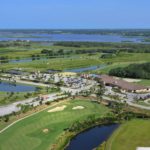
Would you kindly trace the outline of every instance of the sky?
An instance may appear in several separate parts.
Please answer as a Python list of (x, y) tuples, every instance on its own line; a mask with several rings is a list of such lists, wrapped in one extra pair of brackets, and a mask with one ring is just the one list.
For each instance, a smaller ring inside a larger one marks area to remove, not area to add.
[(73, 29), (105, 29), (129, 28), (150, 28), (150, 0), (0, 0), (0, 28), (6, 29), (9, 28), (19, 28), (23, 29), (27, 28), (46, 29), (68, 29), (66, 28)]

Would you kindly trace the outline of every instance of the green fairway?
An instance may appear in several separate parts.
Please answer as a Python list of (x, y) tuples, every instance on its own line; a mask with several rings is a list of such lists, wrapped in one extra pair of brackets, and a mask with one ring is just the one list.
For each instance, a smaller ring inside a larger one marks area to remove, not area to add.
[(123, 53), (119, 54), (117, 57), (106, 59), (100, 59), (103, 63), (108, 64), (106, 63), (110, 63), (106, 68), (98, 70), (92, 71), (94, 73), (103, 73), (108, 74), (110, 70), (115, 68), (122, 67), (120, 68), (126, 67), (131, 64), (138, 63), (142, 63), (149, 62), (150, 58), (150, 54), (149, 53), (147, 54), (143, 53), (145, 54), (141, 53), (140, 54), (138, 53)]
[(119, 67), (125, 67), (129, 65), (130, 64), (132, 63), (130, 62), (122, 62), (118, 63), (115, 63), (111, 64), (104, 68), (99, 70), (99, 69), (92, 71), (90, 72), (94, 73), (98, 74), (96, 73), (101, 74), (108, 74), (111, 69)]
[[(48, 150), (52, 144), (56, 141), (59, 136), (63, 133), (64, 129), (68, 128), (73, 122), (86, 119), (88, 115), (96, 115), (96, 117), (101, 117), (110, 111), (105, 107), (99, 104), (84, 100), (71, 100), (73, 101), (64, 102), (60, 105), (60, 104), (57, 106), (62, 106), (65, 105), (66, 107), (63, 111), (55, 112), (49, 112), (47, 111), (51, 109), (50, 108), (23, 120), (17, 123), (2, 133), (0, 135), (0, 150)], [(72, 108), (78, 106), (82, 106), (85, 108), (81, 110), (72, 110)], [(44, 128), (48, 130), (47, 134), (43, 132)]]
[(121, 126), (112, 136), (108, 141), (106, 145), (106, 150), (136, 150), (137, 147), (150, 147), (150, 120), (144, 120), (136, 119), (138, 120), (133, 120), (126, 123), (122, 125)]
[(85, 57), (86, 58), (82, 58), (78, 57), (80, 58), (69, 59), (63, 58), (59, 58), (47, 60), (38, 60), (30, 62), (23, 63), (11, 64), (5, 64), (2, 66), (0, 66), (0, 69), (4, 69), (4, 70), (12, 68), (23, 68), (28, 71), (34, 71), (32, 70), (37, 71), (37, 70), (46, 71), (48, 69), (56, 69), (60, 70), (76, 68), (85, 67), (94, 65), (98, 65), (102, 63), (101, 60), (93, 58)]
[[(9, 42), (6, 44), (5, 42), (5, 47), (0, 47), (0, 54), (1, 56), (0, 61), (8, 62), (10, 63), (4, 63), (4, 64), (0, 66), (0, 71), (1, 69), (5, 70), (15, 68), (22, 68), (26, 70), (27, 71), (35, 71), (39, 70), (41, 71), (45, 71), (48, 69), (56, 69), (61, 70), (86, 67), (95, 65), (106, 64), (110, 64), (106, 67), (101, 70), (90, 71), (93, 73), (108, 73), (111, 69), (119, 67), (125, 67), (133, 63), (140, 63), (149, 62), (150, 58), (150, 53), (144, 53), (144, 50), (143, 46), (145, 47), (145, 49), (149, 49), (149, 46), (147, 44), (145, 45), (134, 45), (135, 50), (129, 53), (127, 49), (134, 46), (130, 43), (126, 44), (122, 43), (121, 45), (117, 43), (116, 44), (108, 43), (103, 43), (96, 45), (92, 43), (88, 44), (82, 43), (77, 43), (80, 45), (76, 46), (75, 47), (76, 43), (74, 46), (65, 46), (56, 44), (52, 45), (42, 45), (41, 43), (33, 42), (28, 43), (20, 42), (17, 43)], [(110, 53), (110, 49), (115, 55), (115, 57), (102, 58), (101, 56), (106, 52), (107, 55), (109, 50)], [(127, 50), (123, 50), (116, 54), (112, 51), (119, 48), (117, 47), (122, 45), (125, 49), (126, 46)], [(48, 53), (42, 53), (43, 50), (52, 51), (53, 55), (49, 55)], [(12, 59), (16, 59), (21, 61), (17, 63), (10, 62), (8, 61)], [(25, 58), (30, 59), (35, 61), (31, 61), (21, 60)], [(60, 55), (59, 51), (63, 49), (63, 55)], [(137, 49), (141, 50), (137, 53), (136, 51)], [(46, 59), (48, 57), (51, 59)]]

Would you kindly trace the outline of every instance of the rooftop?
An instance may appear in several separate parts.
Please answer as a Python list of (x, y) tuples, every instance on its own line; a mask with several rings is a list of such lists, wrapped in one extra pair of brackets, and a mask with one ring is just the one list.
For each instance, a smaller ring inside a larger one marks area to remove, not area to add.
[(132, 91), (136, 90), (140, 90), (147, 89), (147, 87), (145, 86), (139, 85), (125, 81), (121, 79), (116, 79), (115, 77), (106, 75), (101, 75), (100, 77), (104, 83), (105, 81), (106, 84), (110, 84), (116, 86), (117, 86), (125, 90), (132, 90)]

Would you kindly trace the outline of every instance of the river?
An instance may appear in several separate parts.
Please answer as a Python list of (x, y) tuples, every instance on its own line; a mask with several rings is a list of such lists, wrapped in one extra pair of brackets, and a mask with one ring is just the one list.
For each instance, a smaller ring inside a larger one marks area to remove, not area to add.
[(103, 69), (108, 66), (105, 64), (100, 64), (102, 65), (98, 65), (87, 67), (83, 67), (81, 68), (69, 69), (63, 71), (68, 72), (72, 72), (79, 73), (83, 72), (97, 70), (97, 69), (101, 70), (99, 69)]

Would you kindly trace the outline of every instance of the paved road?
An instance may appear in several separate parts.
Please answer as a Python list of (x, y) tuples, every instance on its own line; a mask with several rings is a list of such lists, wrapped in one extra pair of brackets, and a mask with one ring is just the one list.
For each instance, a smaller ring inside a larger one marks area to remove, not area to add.
[(112, 87), (106, 86), (106, 90), (105, 94), (106, 96), (102, 97), (105, 99), (111, 101), (116, 101), (114, 100), (113, 100), (108, 97), (107, 96), (107, 95), (111, 94), (109, 95), (117, 95), (123, 99), (121, 102), (127, 101), (126, 102), (127, 104), (131, 106), (136, 107), (141, 109), (150, 110), (150, 106), (145, 106), (137, 104), (134, 103), (135, 99), (135, 98), (139, 98), (137, 99), (142, 98), (149, 96), (150, 96), (150, 93), (141, 94), (133, 93), (128, 93), (128, 92), (124, 94), (122, 93), (117, 93), (112, 90)]
[(32, 102), (35, 98), (31, 98), (26, 100), (15, 102), (14, 103), (2, 106), (0, 106), (0, 116), (3, 116), (9, 114), (13, 112), (16, 112), (20, 110), (20, 108), (16, 106), (19, 104), (24, 104)]
[[(36, 82), (22, 80), (15, 78), (15, 81), (18, 83), (26, 84), (38, 86), (49, 87), (47, 86), (51, 87), (55, 85), (53, 85), (41, 83), (34, 83)], [(9, 81), (9, 79), (3, 78), (0, 79), (4, 81)]]
[[(117, 93), (113, 91), (111, 87), (107, 86), (106, 85), (106, 89), (105, 96), (103, 98), (107, 100), (112, 101), (112, 99), (111, 99), (106, 95), (117, 95), (123, 99), (122, 103), (124, 101), (125, 101), (131, 106), (132, 106), (143, 109), (150, 110), (150, 106), (146, 106), (140, 105), (134, 103), (135, 99), (135, 97), (144, 97), (148, 95), (150, 95), (150, 93), (143, 94), (129, 93), (124, 94), (120, 93)], [(26, 100), (13, 103), (8, 105), (2, 106), (0, 106), (0, 116), (2, 116), (12, 113), (12, 112), (16, 112), (20, 110), (20, 107), (17, 107), (19, 103), (20, 104), (27, 104), (35, 106), (39, 105), (39, 101), (35, 99), (38, 97), (34, 97), (36, 98), (31, 98)], [(67, 91), (72, 92), (72, 95), (76, 95), (75, 94), (80, 92), (81, 91), (87, 90), (91, 88), (93, 86), (91, 83), (91, 85), (77, 89), (72, 89), (64, 87), (61, 87), (61, 90), (64, 91), (69, 92)], [(66, 96), (67, 95), (62, 95), (58, 96), (58, 93), (53, 93), (55, 94), (50, 94), (46, 96), (50, 97), (42, 102), (45, 103), (48, 101), (52, 101), (60, 98), (65, 98)], [(114, 99), (113, 101), (115, 101)]]
[[(4, 116), (5, 115), (13, 113), (11, 112), (16, 112), (20, 110), (21, 108), (17, 106), (20, 104), (24, 105), (25, 104), (33, 105), (34, 106), (38, 106), (39, 104), (39, 100), (35, 99), (38, 97), (34, 97), (36, 98), (32, 98), (21, 101), (15, 102), (11, 104), (2, 106), (0, 106), (0, 116)], [(53, 101), (60, 98), (64, 98), (68, 96), (64, 95), (58, 95), (62, 93), (55, 93), (47, 95), (48, 99), (44, 100), (43, 99), (43, 103), (46, 103), (48, 101)]]
[(110, 98), (106, 96), (103, 96), (103, 100), (104, 99), (108, 101), (118, 102), (122, 102), (125, 100), (128, 105), (142, 109), (149, 110), (150, 110), (150, 107), (148, 106), (139, 105), (129, 101), (126, 99), (123, 100), (123, 101), (119, 101), (113, 100)]
[(149, 106), (145, 106), (136, 104), (129, 101), (127, 101), (128, 105), (142, 109), (149, 110), (150, 110), (150, 107)]

